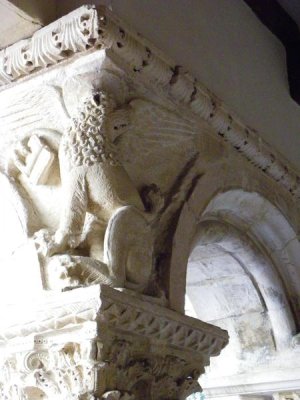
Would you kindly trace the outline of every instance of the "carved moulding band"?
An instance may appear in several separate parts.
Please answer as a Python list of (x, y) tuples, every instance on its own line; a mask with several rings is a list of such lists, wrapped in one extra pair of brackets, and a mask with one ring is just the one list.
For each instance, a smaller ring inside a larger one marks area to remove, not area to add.
[[(135, 394), (144, 389), (139, 386), (141, 382), (151, 386), (151, 396), (145, 397), (138, 395), (129, 398), (135, 400), (142, 398), (162, 400), (175, 398), (184, 399), (190, 394), (200, 389), (197, 379), (209, 362), (210, 357), (218, 355), (228, 341), (228, 333), (217, 327), (177, 313), (158, 305), (149, 296), (138, 296), (130, 291), (125, 292), (102, 285), (96, 285), (61, 293), (49, 293), (39, 297), (39, 301), (32, 300), (25, 305), (11, 307), (8, 313), (0, 309), (1, 324), (0, 331), (0, 398), (14, 399), (21, 398), (19, 394), (27, 390), (28, 382), (38, 390), (42, 390), (50, 398), (54, 398), (54, 394), (66, 400), (84, 395), (91, 399), (93, 394), (102, 399), (113, 390), (117, 393), (130, 392)], [(21, 370), (23, 381), (14, 382), (11, 377), (17, 376)], [(13, 390), (18, 390), (17, 396)]]
[(101, 292), (102, 304), (99, 316), (99, 325), (104, 324), (111, 329), (119, 331), (120, 333), (125, 332), (146, 337), (155, 344), (164, 342), (178, 350), (192, 352), (196, 357), (199, 352), (202, 358), (208, 362), (209, 357), (219, 355), (221, 351), (228, 343), (228, 335), (226, 331), (193, 318), (187, 317), (165, 308), (138, 299), (130, 295), (114, 290), (107, 286), (103, 286)]
[[(30, 342), (34, 336), (35, 345), (41, 345), (48, 343), (47, 332), (55, 330), (56, 336), (65, 329), (97, 321), (100, 331), (103, 326), (152, 339), (156, 342), (162, 341), (179, 350), (197, 353), (198, 352), (207, 358), (218, 355), (228, 342), (228, 335), (226, 331), (214, 326), (180, 314), (137, 297), (109, 287), (104, 285), (96, 285), (85, 288), (75, 289), (69, 292), (57, 293), (40, 297), (38, 302), (34, 301), (21, 305), (11, 306), (8, 313), (4, 310), (4, 315), (0, 312), (2, 323), (0, 330), (0, 348), (10, 342), (22, 337), (22, 343), (26, 343), (26, 337)], [(89, 331), (94, 328), (87, 325)]]
[(218, 136), (229, 143), (251, 163), (281, 185), (290, 193), (298, 198), (300, 197), (300, 178), (286, 160), (279, 154), (271, 150), (270, 146), (260, 138), (255, 131), (247, 127), (222, 104), (219, 100), (181, 68), (166, 58), (152, 45), (133, 32), (106, 9), (101, 7), (98, 11), (94, 6), (83, 6), (78, 9), (36, 32), (30, 39), (20, 41), (0, 52), (0, 86), (4, 86), (32, 73), (70, 58), (75, 54), (89, 50), (106, 49), (112, 58), (126, 68), (128, 73), (148, 83), (163, 96), (167, 96), (182, 106), (186, 107), (195, 114), (204, 119), (211, 125)]

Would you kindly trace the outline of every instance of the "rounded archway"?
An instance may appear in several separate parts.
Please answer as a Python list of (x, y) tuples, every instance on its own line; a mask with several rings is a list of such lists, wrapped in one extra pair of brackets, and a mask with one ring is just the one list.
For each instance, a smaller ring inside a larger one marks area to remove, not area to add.
[[(300, 284), (300, 244), (296, 233), (288, 219), (280, 209), (259, 193), (240, 189), (233, 189), (213, 193), (204, 206), (199, 208), (199, 214), (191, 213), (191, 206), (185, 214), (189, 218), (185, 229), (190, 229), (189, 236), (190, 241), (188, 261), (181, 273), (186, 280), (185, 312), (189, 315), (221, 327), (229, 332), (230, 339), (229, 344), (218, 358), (211, 360), (211, 366), (201, 381), (202, 385), (213, 398), (216, 393), (223, 393), (219, 386), (230, 387), (233, 394), (243, 394), (245, 381), (256, 388), (264, 382), (286, 380), (293, 376), (292, 370), (300, 367), (292, 348), (293, 339), (299, 330), (300, 322), (299, 302)], [(290, 363), (284, 372), (286, 376), (280, 376), (277, 371), (282, 365)]]
[(266, 358), (272, 357), (278, 349), (289, 348), (295, 331), (295, 324), (286, 292), (272, 262), (264, 250), (247, 235), (230, 224), (213, 220), (204, 220), (199, 226), (188, 262), (186, 294), (186, 313), (197, 318), (221, 327), (229, 332), (230, 340), (229, 344), (216, 361), (214, 371), (226, 369), (226, 373), (239, 373), (259, 364), (264, 363)]

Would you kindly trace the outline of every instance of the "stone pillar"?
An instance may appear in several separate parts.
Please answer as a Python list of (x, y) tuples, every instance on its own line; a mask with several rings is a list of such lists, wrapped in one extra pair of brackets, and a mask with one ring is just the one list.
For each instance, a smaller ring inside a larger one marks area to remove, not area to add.
[[(168, 269), (173, 229), (180, 209), (200, 175), (195, 137), (202, 125), (188, 112), (183, 115), (157, 83), (162, 77), (172, 84), (173, 93), (185, 100), (187, 89), (175, 71), (156, 56), (147, 44), (134, 34), (126, 35), (118, 20), (92, 7), (84, 7), (42, 29), (31, 38), (4, 50), (0, 57), (0, 82), (5, 89), (1, 92), (0, 179), (2, 198), (10, 207), (0, 209), (13, 231), (1, 232), (2, 253), (6, 254), (3, 264), (1, 290), (6, 290), (9, 305), (0, 309), (0, 398), (7, 400), (44, 399), (183, 400), (192, 393), (201, 390), (197, 380), (212, 356), (217, 356), (229, 340), (226, 331), (171, 310), (168, 297)], [(138, 75), (146, 65), (152, 81), (141, 81)], [(118, 56), (114, 48), (122, 50)]]

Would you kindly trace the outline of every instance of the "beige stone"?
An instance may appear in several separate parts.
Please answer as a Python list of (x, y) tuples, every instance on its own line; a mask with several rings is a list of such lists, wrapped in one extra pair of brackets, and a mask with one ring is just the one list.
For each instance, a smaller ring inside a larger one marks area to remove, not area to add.
[[(8, 292), (9, 303), (0, 307), (0, 349), (1, 353), (0, 396), (9, 400), (48, 399), (184, 400), (201, 389), (197, 378), (207, 370), (201, 380), (209, 397), (263, 393), (267, 390), (280, 396), (288, 389), (296, 394), (299, 381), (298, 332), (300, 309), (299, 177), (291, 165), (213, 95), (181, 68), (129, 28), (107, 9), (83, 6), (33, 34), (30, 38), (6, 48), (0, 56), (0, 151), (1, 208), (6, 226), (1, 233), (3, 281), (0, 289)], [(191, 316), (183, 315), (186, 300)]]

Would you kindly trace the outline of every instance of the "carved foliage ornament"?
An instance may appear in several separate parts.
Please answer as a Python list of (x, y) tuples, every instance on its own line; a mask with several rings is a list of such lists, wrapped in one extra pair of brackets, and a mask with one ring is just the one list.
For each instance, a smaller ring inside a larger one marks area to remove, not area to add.
[[(141, 347), (140, 343), (135, 344), (122, 340), (117, 339), (106, 349), (104, 357), (107, 361), (99, 367), (99, 373), (102, 377), (99, 381), (98, 391), (99, 395), (102, 391), (101, 383), (104, 381), (106, 387), (117, 387), (119, 397), (111, 397), (111, 399), (136, 400), (142, 399), (169, 400), (177, 399), (184, 400), (192, 393), (202, 391), (197, 380), (201, 372), (196, 366), (176, 356), (168, 355), (161, 356), (147, 352), (141, 352)], [(109, 398), (107, 391), (101, 398), (104, 399)]]
[[(28, 399), (37, 398), (46, 399), (69, 400), (77, 399), (82, 395), (93, 392), (94, 386), (94, 372), (93, 370), (95, 363), (91, 357), (86, 354), (86, 349), (84, 344), (68, 343), (61, 349), (56, 349), (16, 353), (2, 359), (0, 377), (0, 398), (4, 400)], [(38, 395), (38, 397), (30, 397), (34, 395)]]
[(47, 67), (67, 58), (74, 53), (86, 50), (95, 44), (98, 34), (98, 23), (96, 10), (92, 7), (86, 6), (79, 11), (68, 15), (38, 31), (29, 39), (23, 40), (1, 51), (0, 56), (0, 82), (4, 84), (17, 79), (22, 76), (30, 74), (34, 70)]
[[(219, 328), (173, 312), (152, 302), (106, 286), (76, 289), (59, 295), (58, 299), (54, 293), (46, 296), (45, 303), (30, 305), (36, 311), (27, 317), (27, 323), (31, 328), (30, 337), (35, 337), (34, 344), (30, 339), (25, 347), (24, 336), (19, 346), (23, 349), (19, 351), (16, 342), (20, 336), (20, 331), (11, 332), (10, 338), (1, 342), (0, 373), (0, 398), (4, 400), (26, 399), (77, 400), (107, 399), (116, 400), (185, 400), (188, 395), (200, 389), (197, 379), (209, 362), (209, 356), (218, 354), (228, 341), (227, 333)], [(51, 326), (34, 320), (39, 313), (46, 311), (48, 320), (50, 315), (55, 322)], [(94, 306), (96, 312), (86, 315), (87, 306), (100, 300), (100, 304)], [(88, 319), (80, 326), (77, 319)], [(78, 315), (71, 316), (71, 310)]]

